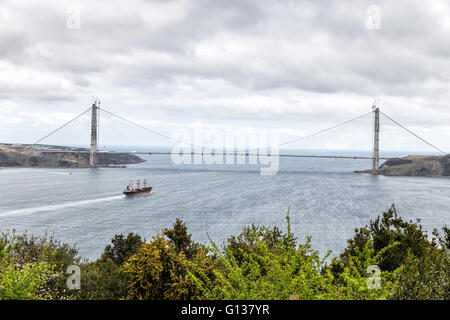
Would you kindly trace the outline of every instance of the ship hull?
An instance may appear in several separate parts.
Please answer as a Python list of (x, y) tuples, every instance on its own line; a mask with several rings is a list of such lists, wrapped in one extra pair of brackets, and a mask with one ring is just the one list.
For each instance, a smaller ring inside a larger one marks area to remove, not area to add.
[(147, 188), (143, 188), (131, 190), (127, 190), (123, 191), (123, 194), (127, 196), (133, 196), (147, 194), (151, 193), (152, 189), (152, 187), (145, 187)]

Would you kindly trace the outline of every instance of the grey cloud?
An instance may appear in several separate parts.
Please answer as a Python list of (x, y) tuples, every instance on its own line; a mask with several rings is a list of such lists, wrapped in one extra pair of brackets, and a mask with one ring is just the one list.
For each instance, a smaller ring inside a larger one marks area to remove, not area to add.
[[(115, 1), (79, 1), (81, 9), (81, 30), (69, 30), (66, 26), (67, 10), (74, 2), (58, 1), (24, 3), (5, 0), (0, 7), (0, 82), (3, 86), (0, 92), (0, 102), (8, 104), (25, 98), (30, 102), (56, 104), (65, 99), (67, 108), (76, 110), (78, 104), (88, 102), (92, 95), (103, 95), (107, 99), (129, 104), (131, 110), (145, 110), (146, 106), (158, 107), (151, 101), (165, 101), (155, 114), (161, 119), (172, 120), (189, 109), (189, 118), (232, 119), (252, 122), (272, 114), (269, 106), (254, 108), (240, 101), (248, 96), (261, 98), (287, 94), (274, 101), (281, 104), (276, 111), (295, 120), (305, 111), (304, 106), (315, 110), (309, 121), (317, 115), (327, 116), (329, 111), (320, 97), (329, 97), (328, 104), (345, 105), (353, 100), (361, 103), (379, 96), (404, 105), (413, 99), (418, 110), (434, 110), (427, 119), (415, 119), (409, 115), (411, 123), (427, 126), (438, 121), (430, 116), (448, 115), (446, 101), (450, 75), (450, 28), (445, 26), (445, 15), (450, 16), (450, 7), (443, 1), (376, 1), (381, 11), (381, 30), (369, 30), (366, 26), (366, 9), (373, 1), (309, 1), (239, 0)], [(42, 80), (27, 83), (27, 73), (42, 74)], [(16, 74), (23, 78), (23, 83), (10, 81)], [(355, 102), (346, 114), (360, 109)], [(301, 101), (297, 105), (286, 101)], [(213, 88), (219, 84), (223, 90)]]

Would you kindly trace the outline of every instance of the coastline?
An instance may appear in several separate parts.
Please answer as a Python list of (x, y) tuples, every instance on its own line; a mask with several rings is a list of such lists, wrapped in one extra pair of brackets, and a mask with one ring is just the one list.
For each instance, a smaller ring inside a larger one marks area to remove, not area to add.
[[(41, 145), (36, 145), (29, 149), (30, 145), (20, 144), (16, 144), (0, 143), (0, 167), (8, 168), (13, 167), (20, 168), (43, 167), (78, 168), (88, 168), (92, 167), (89, 163), (89, 149), (59, 146)], [(97, 167), (124, 168), (126, 164), (135, 164), (145, 162), (145, 160), (135, 155), (117, 152), (103, 152), (101, 151), (96, 154)]]
[(435, 177), (450, 177), (450, 155), (440, 156), (409, 155), (409, 156), (401, 158), (390, 158), (383, 163), (378, 170), (363, 170), (353, 171), (356, 173), (363, 173), (376, 175), (395, 176), (412, 176)]

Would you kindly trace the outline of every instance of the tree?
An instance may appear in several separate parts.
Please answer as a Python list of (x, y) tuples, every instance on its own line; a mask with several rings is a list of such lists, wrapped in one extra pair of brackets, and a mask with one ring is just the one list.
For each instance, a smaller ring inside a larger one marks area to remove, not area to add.
[[(13, 231), (12, 235), (4, 232), (0, 238), (0, 300), (9, 300), (40, 299), (49, 298), (49, 294), (42, 289), (54, 273), (54, 266), (46, 262), (45, 259), (35, 259), (38, 261), (28, 262), (21, 261), (18, 257), (21, 253), (20, 249), (23, 245)], [(52, 254), (47, 250), (43, 257), (47, 257)]]
[(173, 246), (162, 236), (158, 235), (149, 243), (143, 244), (136, 254), (131, 257), (125, 264), (125, 270), (129, 277), (130, 288), (128, 292), (128, 299), (150, 300), (157, 299), (189, 299), (193, 294), (193, 288), (185, 278), (186, 272), (186, 257), (183, 252), (177, 253)]
[(430, 299), (434, 300), (441, 299), (450, 300), (450, 230), (445, 226), (442, 229), (443, 233), (442, 237), (436, 228), (433, 232), (434, 238), (432, 242), (438, 244), (427, 247), (423, 255), (419, 256), (415, 255), (411, 250), (408, 250), (405, 262), (396, 273), (398, 279), (392, 299), (410, 299), (419, 300)]
[(167, 229), (167, 228), (163, 230), (163, 235), (167, 237), (170, 243), (174, 249), (177, 253), (184, 252), (187, 259), (191, 259), (199, 248), (199, 245), (191, 240), (191, 234), (188, 234), (186, 225), (181, 220), (177, 218), (171, 229)]
[(122, 267), (118, 265), (110, 259), (103, 256), (101, 258), (93, 262), (85, 263), (81, 265), (81, 290), (77, 290), (76, 295), (76, 299), (89, 300), (116, 300), (126, 298), (128, 287), (128, 278)]
[(81, 282), (81, 289), (77, 294), (78, 299), (112, 300), (125, 298), (128, 291), (128, 278), (123, 269), (123, 265), (130, 257), (136, 253), (143, 243), (141, 236), (130, 232), (126, 237), (122, 234), (115, 235), (111, 240), (111, 244), (106, 246), (103, 253), (99, 259), (93, 262), (86, 263), (81, 265), (81, 271), (82, 275)]
[(213, 272), (214, 262), (208, 255), (208, 248), (191, 240), (191, 235), (187, 233), (187, 228), (178, 218), (171, 229), (163, 229), (163, 233), (156, 236), (148, 243), (144, 243), (134, 255), (124, 264), (124, 268), (129, 278), (129, 287), (127, 299), (196, 299), (200, 298), (201, 292), (187, 275), (193, 263), (197, 266), (197, 270), (191, 270), (195, 274), (200, 275), (200, 274), (213, 279)]
[(437, 300), (439, 299), (450, 300), (450, 255), (447, 248), (440, 249), (434, 248), (429, 248), (426, 254), (420, 258), (416, 256), (409, 251), (405, 262), (397, 272), (397, 276), (398, 280), (392, 298), (404, 300), (405, 299), (422, 300), (426, 299)]
[(76, 292), (68, 289), (66, 283), (69, 276), (66, 272), (67, 268), (71, 265), (79, 265), (81, 262), (81, 258), (77, 256), (79, 250), (74, 247), (70, 246), (55, 239), (54, 236), (45, 232), (43, 236), (30, 236), (25, 233), (21, 235), (16, 235), (13, 241), (15, 244), (11, 254), (15, 263), (22, 264), (44, 262), (53, 267), (53, 273), (39, 289), (40, 294), (52, 299), (73, 299)]
[[(334, 284), (334, 278), (329, 269), (325, 268), (325, 261), (330, 252), (325, 257), (321, 259), (318, 251), (311, 249), (309, 236), (305, 244), (294, 245), (290, 225), (289, 216), (287, 216), (288, 230), (285, 236), (279, 230), (255, 227), (245, 228), (238, 241), (231, 241), (221, 250), (212, 242), (212, 247), (221, 261), (223, 268), (214, 270), (216, 281), (212, 281), (206, 276), (200, 277), (192, 273), (188, 274), (202, 292), (205, 299), (243, 299), (247, 300), (282, 299), (286, 300), (293, 296), (299, 299), (375, 299), (387, 298), (391, 284), (385, 280), (385, 286), (380, 290), (371, 290), (367, 285), (367, 281), (370, 275), (362, 275), (358, 272), (356, 267), (364, 263), (372, 263), (378, 258), (370, 248), (369, 244), (350, 261), (349, 266), (343, 267), (341, 284), (340, 288)], [(235, 253), (239, 253), (239, 259), (236, 258)]]
[(104, 251), (103, 256), (113, 261), (116, 265), (120, 266), (131, 256), (139, 249), (143, 242), (141, 238), (138, 234), (130, 233), (126, 237), (122, 234), (115, 235), (111, 241), (113, 245), (107, 245)]
[[(245, 254), (251, 253), (261, 249), (259, 245), (260, 243), (264, 243), (267, 249), (272, 252), (279, 251), (282, 246), (289, 248), (294, 248), (296, 245), (296, 239), (290, 231), (290, 230), (285, 234), (277, 227), (270, 228), (263, 226), (259, 226), (252, 224), (251, 226), (245, 227), (241, 233), (237, 236), (232, 236), (228, 238), (227, 245), (225, 250), (226, 254), (232, 255), (238, 265), (242, 264), (245, 260)], [(290, 219), (288, 215), (286, 219)], [(289, 229), (290, 225), (288, 221)]]
[[(383, 212), (382, 216), (370, 221), (369, 225), (359, 229), (355, 229), (355, 235), (352, 239), (348, 240), (348, 246), (341, 255), (341, 262), (346, 264), (349, 257), (356, 255), (356, 250), (363, 250), (369, 240), (372, 242), (372, 247), (375, 254), (395, 243), (399, 244), (386, 251), (380, 257), (378, 264), (381, 270), (391, 272), (395, 270), (405, 263), (407, 257), (408, 251), (416, 257), (421, 257), (425, 255), (429, 247), (437, 245), (428, 240), (427, 232), (423, 230), (419, 219), (415, 222), (411, 221), (407, 222), (398, 216), (394, 205), (392, 205), (388, 211)], [(365, 270), (360, 271), (365, 272)]]
[(442, 228), (443, 233), (442, 237), (438, 229), (434, 229), (433, 232), (434, 238), (433, 240), (438, 243), (439, 243), (442, 248), (450, 250), (450, 228), (448, 228), (445, 224)]

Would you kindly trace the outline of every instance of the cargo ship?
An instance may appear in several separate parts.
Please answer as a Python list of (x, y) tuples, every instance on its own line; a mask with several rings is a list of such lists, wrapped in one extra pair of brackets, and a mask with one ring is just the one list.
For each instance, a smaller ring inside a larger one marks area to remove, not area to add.
[(140, 187), (141, 183), (140, 180), (137, 180), (136, 184), (136, 188), (133, 182), (131, 182), (127, 185), (126, 189), (123, 192), (123, 194), (127, 196), (131, 196), (147, 194), (151, 193), (152, 189), (152, 186), (147, 186), (147, 182), (144, 178), (143, 184), (143, 188)]

